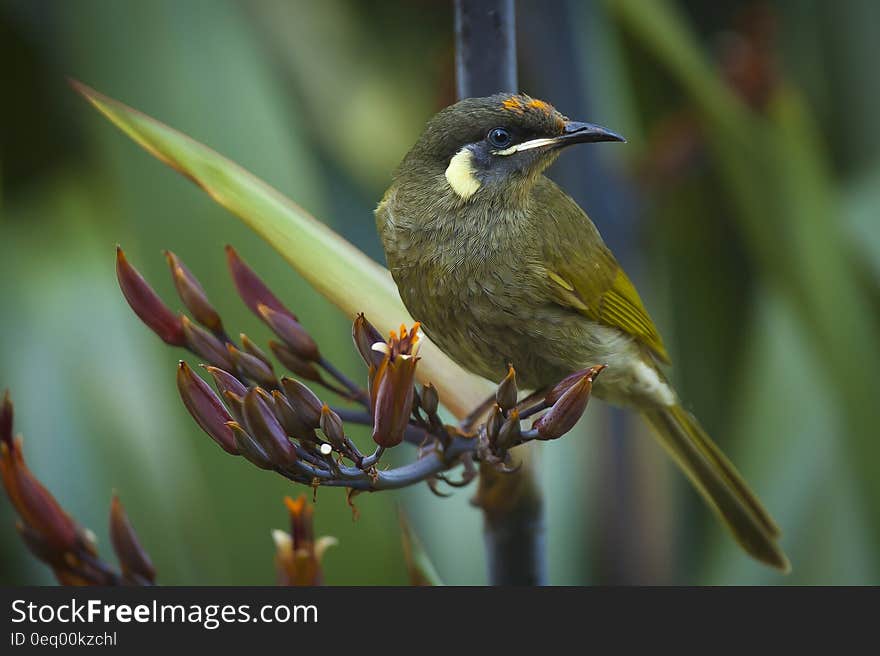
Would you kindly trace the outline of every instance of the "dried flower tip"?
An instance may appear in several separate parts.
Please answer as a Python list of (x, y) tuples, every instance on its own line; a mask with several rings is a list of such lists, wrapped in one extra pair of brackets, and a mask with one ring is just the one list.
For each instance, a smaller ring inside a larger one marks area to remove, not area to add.
[(287, 398), (294, 411), (306, 425), (312, 428), (319, 428), (323, 404), (313, 392), (308, 387), (296, 380), (288, 377), (282, 377), (281, 383)]
[(296, 320), (296, 316), (281, 303), (258, 276), (242, 261), (233, 247), (226, 245), (227, 262), (236, 288), (240, 296), (249, 309), (259, 317), (258, 305), (263, 304), (276, 311), (288, 315), (291, 319)]
[(430, 383), (428, 383), (422, 386), (420, 398), (421, 398), (421, 406), (429, 417), (436, 415), (439, 405), (439, 396), (436, 388)]
[(357, 349), (365, 363), (369, 366), (378, 366), (382, 359), (382, 354), (378, 354), (374, 349), (374, 345), (378, 343), (385, 343), (381, 334), (366, 319), (363, 313), (359, 313), (353, 322), (352, 331), (352, 338)]
[(572, 384), (568, 388), (554, 404), (534, 425), (541, 439), (555, 439), (561, 437), (573, 428), (585, 411), (591, 392), (593, 379), (597, 372), (592, 368), (581, 374), (579, 379)]
[(324, 404), (322, 408), (320, 420), (320, 426), (323, 433), (331, 444), (338, 449), (343, 449), (345, 445), (344, 425), (341, 419), (337, 413), (330, 409), (328, 405)]
[(271, 459), (264, 449), (250, 436), (238, 422), (231, 421), (227, 423), (234, 436), (236, 446), (242, 456), (250, 462), (260, 468), (266, 470), (272, 470), (274, 467)]
[(226, 369), (233, 369), (234, 365), (225, 345), (212, 333), (191, 321), (187, 316), (181, 316), (187, 348), (209, 364)]
[(274, 413), (256, 388), (251, 388), (243, 400), (244, 415), (248, 432), (270, 457), (273, 463), (280, 465), (289, 464), (297, 460), (296, 451)]
[(231, 344), (226, 344), (227, 350), (235, 366), (235, 369), (243, 376), (259, 384), (269, 388), (273, 388), (277, 386), (277, 382), (274, 372), (271, 367), (257, 357), (248, 353), (241, 351)]
[(551, 406), (556, 403), (563, 394), (573, 385), (578, 382), (585, 376), (589, 375), (593, 381), (607, 366), (603, 364), (594, 366), (571, 374), (563, 379), (552, 388), (545, 397), (545, 403)]
[(137, 270), (129, 264), (122, 249), (117, 247), (116, 269), (118, 281), (122, 292), (128, 303), (137, 316), (155, 333), (165, 342), (174, 346), (184, 346), (186, 342), (180, 317), (173, 313), (162, 301)]
[(165, 255), (171, 271), (174, 284), (179, 296), (186, 307), (193, 315), (196, 320), (204, 326), (214, 332), (222, 331), (222, 323), (218, 314), (210, 302), (201, 284), (181, 260), (173, 252), (165, 250)]
[(200, 428), (206, 433), (222, 448), (230, 454), (237, 455), (238, 451), (235, 445), (234, 437), (227, 424), (232, 418), (220, 399), (202, 378), (196, 375), (185, 362), (180, 360), (177, 375), (177, 385), (183, 403)]
[(308, 361), (316, 361), (320, 359), (320, 354), (317, 344), (303, 327), (295, 320), (288, 315), (274, 310), (268, 306), (261, 303), (258, 307), (258, 313), (277, 336), (298, 356)]
[(496, 390), (496, 402), (504, 410), (508, 410), (516, 406), (518, 397), (518, 389), (516, 381), (516, 374), (513, 366), (508, 364), (508, 373), (498, 386)]
[(118, 497), (114, 494), (111, 502), (110, 525), (110, 534), (112, 545), (117, 556), (125, 579), (132, 582), (139, 582), (143, 580), (151, 583), (155, 581), (155, 570), (149, 556), (142, 547)]
[(305, 379), (315, 382), (322, 382), (323, 378), (315, 365), (311, 362), (307, 361), (296, 354), (284, 344), (274, 340), (269, 340), (270, 349), (282, 364), (286, 368), (293, 373)]

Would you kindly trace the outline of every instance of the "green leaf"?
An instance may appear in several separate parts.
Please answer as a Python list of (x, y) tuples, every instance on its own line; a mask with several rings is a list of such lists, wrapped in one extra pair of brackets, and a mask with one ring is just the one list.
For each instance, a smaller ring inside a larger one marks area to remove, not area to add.
[[(271, 245), (318, 291), (352, 318), (360, 311), (384, 333), (413, 321), (399, 297), (396, 287), (388, 271), (278, 191), (206, 146), (130, 107), (75, 81), (71, 85), (108, 119), (148, 152), (195, 183), (216, 202), (237, 216)], [(457, 416), (462, 417), (473, 407), (475, 399), (487, 398), (493, 389), (490, 383), (463, 370), (425, 338), (421, 348), (422, 358), (418, 370), (420, 380), (433, 383), (437, 387), (444, 405)]]
[(413, 531), (402, 509), (399, 514), (399, 519), (404, 556), (412, 586), (445, 586), (430, 559), (427, 555), (419, 538)]

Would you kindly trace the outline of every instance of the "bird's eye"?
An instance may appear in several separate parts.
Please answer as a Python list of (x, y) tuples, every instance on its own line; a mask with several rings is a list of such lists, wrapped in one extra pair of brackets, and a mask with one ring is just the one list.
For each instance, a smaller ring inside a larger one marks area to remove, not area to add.
[(511, 145), (512, 141), (512, 135), (506, 128), (496, 127), (489, 131), (487, 138), (491, 145), (497, 148), (503, 149)]

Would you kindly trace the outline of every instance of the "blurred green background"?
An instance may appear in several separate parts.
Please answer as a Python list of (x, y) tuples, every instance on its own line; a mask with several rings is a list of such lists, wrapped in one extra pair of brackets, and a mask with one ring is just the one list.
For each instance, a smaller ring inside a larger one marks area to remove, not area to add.
[[(540, 469), (547, 496), (551, 583), (860, 584), (880, 582), (880, 401), (875, 373), (880, 367), (880, 84), (877, 74), (880, 4), (871, 0), (573, 2), (518, 2), (520, 87), (576, 118), (598, 122), (628, 136), (627, 146), (582, 148), (564, 156), (552, 173), (587, 209), (640, 288), (673, 353), (674, 377), (683, 397), (741, 469), (781, 524), (794, 571), (786, 578), (756, 564), (740, 552), (637, 422), (596, 402), (576, 432), (540, 448)], [(11, 387), (26, 458), (65, 507), (96, 534), (108, 558), (107, 515), (111, 490), (117, 489), (165, 584), (267, 584), (274, 581), (270, 529), (287, 524), (281, 497), (301, 491), (222, 452), (186, 416), (174, 386), (176, 357), (130, 313), (118, 290), (113, 269), (116, 242), (173, 307), (178, 307), (161, 249), (174, 249), (201, 280), (230, 328), (266, 342), (267, 333), (237, 299), (225, 270), (222, 245), (232, 243), (318, 336), (325, 351), (351, 375), (363, 376), (349, 343), (349, 323), (299, 279), (272, 250), (190, 184), (140, 150), (72, 93), (64, 78), (72, 76), (203, 141), (271, 183), (381, 261), (371, 213), (398, 162), (431, 113), (454, 100), (452, 8), (448, 1), (222, 1), (0, 0), (0, 56), (4, 62), (0, 130), (0, 388)], [(342, 491), (321, 489), (316, 510), (317, 531), (340, 539), (324, 560), (329, 584), (405, 584), (396, 514), (404, 505), (444, 580), (456, 584), (485, 583), (479, 514), (467, 505), (472, 489), (440, 501), (423, 489), (357, 497), (361, 518), (354, 523)], [(0, 584), (50, 583), (49, 571), (29, 558), (15, 533), (10, 505), (0, 501)]]

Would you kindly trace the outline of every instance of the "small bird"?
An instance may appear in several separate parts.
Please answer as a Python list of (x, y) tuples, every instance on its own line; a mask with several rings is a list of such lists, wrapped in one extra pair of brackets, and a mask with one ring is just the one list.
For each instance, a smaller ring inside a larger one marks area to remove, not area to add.
[(592, 393), (608, 402), (638, 410), (655, 431), (661, 443), (740, 544), (753, 558), (786, 572), (790, 566), (778, 542), (779, 528), (730, 462), (681, 403), (659, 365), (670, 363), (667, 351), (634, 286), (604, 242), (588, 215), (558, 186), (542, 174), (566, 147), (575, 144), (625, 140), (616, 133), (597, 125), (569, 120), (548, 103), (521, 94), (501, 94), (463, 100), (437, 113), (402, 162), (374, 215), (389, 267), (407, 309), (444, 352), (468, 370), (492, 380), (501, 380), (512, 363), (522, 387), (543, 390), (574, 372), (600, 363), (608, 366), (595, 383)]

